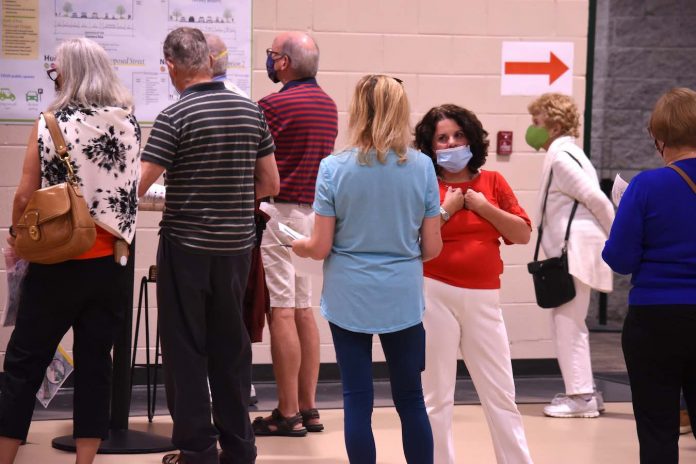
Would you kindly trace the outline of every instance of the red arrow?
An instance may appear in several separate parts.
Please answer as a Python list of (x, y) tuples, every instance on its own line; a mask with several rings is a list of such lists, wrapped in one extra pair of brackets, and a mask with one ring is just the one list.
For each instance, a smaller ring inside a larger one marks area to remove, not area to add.
[(516, 75), (549, 75), (549, 84), (553, 83), (567, 71), (570, 68), (552, 52), (550, 52), (550, 57), (548, 62), (505, 62), (505, 74)]

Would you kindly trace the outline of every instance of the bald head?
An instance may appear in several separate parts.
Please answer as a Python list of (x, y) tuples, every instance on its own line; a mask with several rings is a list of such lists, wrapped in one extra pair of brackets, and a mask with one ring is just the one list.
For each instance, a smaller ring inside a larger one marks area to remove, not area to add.
[(206, 41), (211, 55), (213, 59), (213, 66), (212, 70), (214, 78), (215, 77), (226, 74), (228, 65), (227, 47), (223, 40), (217, 34), (205, 34)]
[(298, 79), (311, 77), (315, 77), (318, 71), (319, 51), (317, 44), (309, 35), (303, 32), (293, 31), (280, 33), (274, 40), (272, 49), (276, 50), (290, 58), (290, 67), (294, 79)]

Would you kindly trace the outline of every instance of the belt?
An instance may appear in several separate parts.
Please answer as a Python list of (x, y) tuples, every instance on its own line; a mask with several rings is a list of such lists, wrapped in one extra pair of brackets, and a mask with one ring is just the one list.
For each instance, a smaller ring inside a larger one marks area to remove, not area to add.
[(291, 201), (278, 199), (274, 197), (263, 197), (259, 199), (260, 202), (264, 202), (272, 204), (278, 203), (287, 204), (292, 204), (304, 206), (312, 206), (308, 203), (306, 203), (295, 201)]

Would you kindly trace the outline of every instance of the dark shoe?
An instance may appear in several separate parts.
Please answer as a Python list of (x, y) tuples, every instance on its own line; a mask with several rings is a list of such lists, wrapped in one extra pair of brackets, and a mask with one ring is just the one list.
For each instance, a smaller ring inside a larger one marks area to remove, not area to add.
[(302, 417), (302, 421), (303, 425), (307, 430), (309, 432), (320, 432), (324, 430), (324, 424), (316, 422), (312, 422), (320, 419), (320, 414), (316, 408), (305, 410), (299, 410)]
[(256, 436), (275, 436), (302, 437), (306, 436), (308, 429), (304, 427), (295, 429), (296, 424), (302, 423), (302, 415), (299, 413), (290, 417), (284, 417), (277, 408), (272, 411), (270, 418), (258, 417), (251, 423)]
[(184, 458), (182, 454), (178, 453), (169, 453), (171, 454), (166, 454), (162, 459), (162, 464), (186, 464), (185, 458)]

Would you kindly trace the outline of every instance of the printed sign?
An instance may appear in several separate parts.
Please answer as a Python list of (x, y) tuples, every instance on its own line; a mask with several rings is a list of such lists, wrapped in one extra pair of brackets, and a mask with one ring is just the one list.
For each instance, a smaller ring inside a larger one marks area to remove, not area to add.
[(518, 42), (503, 42), (502, 50), (501, 95), (507, 96), (516, 95), (538, 95), (548, 92), (558, 92), (572, 96), (573, 84), (573, 72), (574, 44), (570, 42)]

